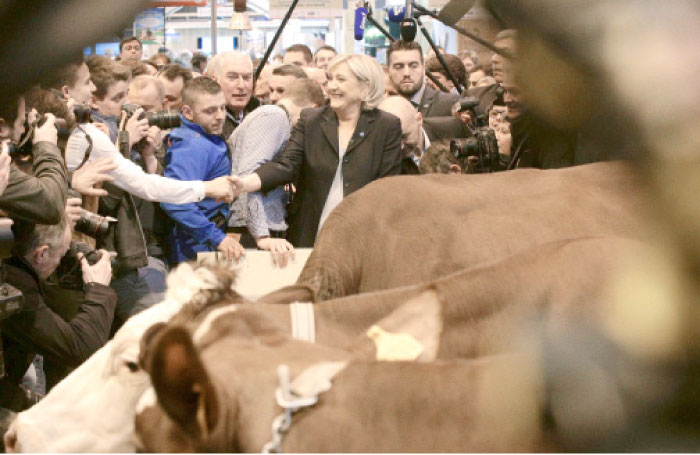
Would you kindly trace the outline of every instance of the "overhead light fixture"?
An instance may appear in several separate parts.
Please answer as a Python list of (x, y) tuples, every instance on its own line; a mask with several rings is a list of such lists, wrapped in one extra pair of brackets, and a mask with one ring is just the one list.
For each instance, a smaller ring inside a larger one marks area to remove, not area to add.
[(252, 28), (248, 15), (246, 11), (246, 0), (234, 0), (234, 11), (229, 25), (229, 29), (242, 31), (245, 30), (252, 30)]

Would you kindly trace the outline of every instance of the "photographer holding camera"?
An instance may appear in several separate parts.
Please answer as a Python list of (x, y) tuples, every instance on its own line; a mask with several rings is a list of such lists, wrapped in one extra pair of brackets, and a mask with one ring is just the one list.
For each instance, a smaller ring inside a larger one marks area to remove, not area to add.
[[(113, 184), (105, 184), (110, 195), (100, 199), (100, 214), (112, 216), (118, 220), (109, 237), (99, 241), (105, 248), (119, 252), (113, 285), (119, 296), (117, 315), (120, 321), (161, 300), (165, 289), (166, 265), (157, 257), (165, 257), (164, 251), (154, 251), (149, 231), (151, 223), (148, 217), (141, 220), (143, 201), (134, 201), (132, 195), (147, 201), (162, 201), (177, 204), (198, 202), (207, 197), (228, 200), (232, 199), (232, 187), (227, 177), (206, 181), (179, 181), (161, 176), (154, 154), (156, 146), (160, 146), (160, 127), (170, 127), (164, 120), (180, 117), (174, 113), (144, 113), (144, 108), (124, 109), (129, 89), (130, 73), (124, 66), (106, 59), (92, 58), (87, 61), (94, 86), (92, 109), (87, 117), (78, 120), (79, 125), (69, 139), (66, 151), (66, 162), (69, 169), (78, 169), (98, 158), (112, 158), (117, 168), (108, 173), (114, 178)], [(98, 119), (106, 124), (110, 137), (88, 120)], [(160, 99), (153, 103), (141, 101), (146, 107), (157, 108), (162, 103)], [(150, 81), (150, 76), (136, 77), (138, 84), (145, 78)], [(143, 166), (130, 160), (135, 154)], [(120, 133), (119, 117), (124, 131)]]
[[(0, 198), (0, 208), (12, 216), (47, 224), (57, 223), (63, 215), (67, 190), (65, 169), (57, 144), (57, 131), (54, 125), (54, 116), (49, 114), (45, 118), (44, 124), (34, 130), (32, 152), (33, 156), (32, 175), (27, 174), (14, 167), (10, 167), (8, 183)], [(0, 145), (5, 154), (17, 144), (25, 130), (24, 126), (26, 115), (24, 98), (18, 96), (15, 101), (0, 107)]]
[(80, 258), (86, 300), (79, 306), (75, 316), (68, 323), (48, 306), (41, 285), (55, 270), (70, 246), (71, 230), (65, 218), (55, 225), (37, 225), (21, 222), (14, 225), (15, 242), (11, 258), (3, 261), (5, 280), (23, 293), (25, 302), (19, 312), (2, 321), (2, 341), (4, 348), (4, 365), (6, 374), (0, 381), (0, 402), (2, 406), (17, 412), (27, 408), (39, 398), (31, 395), (19, 385), (33, 358), (37, 353), (59, 365), (75, 368), (107, 342), (117, 300), (115, 293), (109, 286), (112, 277), (109, 253), (101, 249), (101, 257), (91, 266), (85, 257)]

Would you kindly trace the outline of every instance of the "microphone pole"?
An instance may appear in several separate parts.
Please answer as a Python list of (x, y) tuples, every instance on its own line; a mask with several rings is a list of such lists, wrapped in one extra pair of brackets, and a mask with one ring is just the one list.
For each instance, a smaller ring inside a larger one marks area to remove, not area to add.
[[(479, 37), (456, 25), (445, 24), (461, 34), (482, 45), (492, 51), (510, 59), (514, 57), (511, 53), (499, 48)], [(416, 10), (423, 14), (427, 15), (443, 23), (438, 16), (438, 15), (418, 4), (412, 3)]]
[(300, 0), (293, 0), (279, 27), (265, 53), (260, 63), (255, 72), (254, 76), (254, 80), (257, 80), (260, 74), (271, 54), (284, 29), (299, 1)]
[[(450, 69), (436, 45), (432, 39), (429, 33), (418, 16), (415, 19), (415, 20), (426, 39), (433, 50), (437, 58), (442, 66), (445, 70), (449, 79), (451, 80), (454, 86), (460, 95), (462, 94), (463, 90), (459, 82)], [(430, 74), (429, 73), (426, 69), (426, 73)]]
[(396, 40), (380, 23), (375, 20), (372, 14), (373, 13), (372, 9), (369, 9), (367, 14), (366, 19), (369, 22), (375, 27), (391, 42), (397, 41)]

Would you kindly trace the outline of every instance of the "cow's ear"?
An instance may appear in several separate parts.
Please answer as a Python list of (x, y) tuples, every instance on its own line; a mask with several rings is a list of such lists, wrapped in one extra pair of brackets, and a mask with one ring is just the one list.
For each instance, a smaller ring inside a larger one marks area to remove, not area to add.
[(361, 359), (392, 360), (429, 362), (436, 360), (442, 331), (442, 307), (439, 290), (431, 286), (421, 290), (409, 300), (398, 307), (388, 315), (376, 323), (351, 346), (350, 350), (354, 358)]
[(157, 335), (163, 331), (167, 326), (167, 324), (163, 322), (155, 323), (147, 329), (142, 336), (140, 341), (139, 356), (139, 364), (142, 369), (149, 372), (151, 361), (151, 357), (152, 345)]
[(186, 431), (194, 433), (202, 439), (206, 439), (208, 434), (217, 425), (218, 413), (218, 402), (215, 391), (202, 361), (198, 354), (188, 331), (180, 325), (163, 329), (152, 347), (151, 359), (149, 369), (152, 383), (160, 405), (170, 418)]

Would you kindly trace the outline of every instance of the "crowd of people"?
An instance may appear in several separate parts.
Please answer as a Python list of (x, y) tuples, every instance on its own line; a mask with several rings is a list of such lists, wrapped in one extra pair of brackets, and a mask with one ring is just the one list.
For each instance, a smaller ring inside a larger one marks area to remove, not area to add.
[[(85, 60), (80, 55), (7, 106), (0, 106), (0, 208), (14, 221), (12, 255), (3, 261), (3, 281), (24, 294), (23, 308), (1, 321), (4, 374), (0, 380), (0, 406), (16, 412), (27, 408), (69, 372), (102, 346), (127, 318), (163, 299), (168, 270), (181, 262), (195, 260), (199, 252), (218, 252), (223, 259), (238, 261), (248, 247), (269, 250), (276, 265), (284, 266), (298, 247), (311, 247), (329, 214), (345, 197), (377, 179), (400, 174), (469, 172), (478, 155), (455, 153), (451, 140), (471, 137), (483, 119), (496, 138), (503, 169), (526, 167), (552, 168), (573, 165), (577, 136), (567, 132), (543, 133), (531, 116), (507, 58), (495, 53), (490, 62), (481, 62), (476, 51), (444, 56), (449, 72), (416, 42), (397, 40), (388, 47), (386, 66), (363, 54), (339, 54), (329, 45), (313, 51), (301, 43), (287, 48), (280, 63), (268, 63), (255, 81), (255, 69), (262, 63), (241, 52), (226, 52), (210, 58), (196, 53), (191, 69), (170, 61), (164, 53), (143, 61), (141, 41), (131, 36), (123, 40), (116, 60), (94, 54)], [(494, 45), (515, 56), (517, 34), (510, 29), (499, 34)], [(37, 388), (33, 370), (42, 369), (47, 379), (43, 387)], [(462, 108), (468, 98), (476, 98), (476, 107)], [(43, 368), (34, 367), (37, 354), (43, 358)]]

